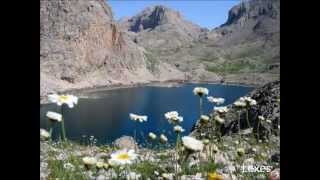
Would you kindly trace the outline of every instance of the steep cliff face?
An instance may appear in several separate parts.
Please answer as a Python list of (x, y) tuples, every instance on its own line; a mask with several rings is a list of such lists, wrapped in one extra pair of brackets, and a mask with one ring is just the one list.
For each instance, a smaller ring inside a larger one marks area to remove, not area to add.
[[(278, 0), (249, 0), (251, 1), (246, 1), (242, 2), (238, 5), (234, 6), (230, 11), (229, 10), (227, 22), (220, 26), (222, 27), (226, 27), (225, 26), (237, 24), (241, 26), (243, 26), (245, 22), (252, 21), (260, 21), (263, 19), (270, 18), (275, 20), (279, 20), (280, 14), (280, 1)], [(278, 30), (277, 26), (275, 30)]]
[(233, 7), (229, 12), (228, 19), (225, 23), (215, 30), (214, 31), (221, 34), (224, 43), (230, 42), (235, 43), (239, 43), (242, 41), (254, 40), (258, 38), (262, 38), (270, 40), (272, 39), (279, 40), (280, 26), (280, 0), (252, 0), (243, 2), (238, 5)]
[(56, 1), (42, 0), (40, 12), (40, 43), (41, 47), (40, 52), (41, 80), (41, 95), (45, 95), (49, 92), (73, 88), (77, 88), (98, 86), (119, 83), (127, 84), (133, 82), (142, 82), (155, 79), (155, 77), (148, 68), (149, 63), (145, 53), (144, 48), (138, 46), (130, 40), (119, 28), (113, 17), (111, 9), (104, 0), (90, 0), (86, 1), (80, 0), (75, 0), (71, 1), (65, 0)]

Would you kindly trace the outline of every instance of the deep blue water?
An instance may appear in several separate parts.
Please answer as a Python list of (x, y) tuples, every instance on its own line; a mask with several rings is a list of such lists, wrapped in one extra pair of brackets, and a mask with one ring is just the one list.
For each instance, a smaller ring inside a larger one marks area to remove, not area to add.
[[(181, 135), (187, 135), (199, 116), (199, 98), (193, 94), (193, 88), (197, 86), (205, 87), (209, 89), (209, 96), (222, 97), (226, 99), (224, 106), (232, 103), (238, 98), (250, 92), (253, 88), (249, 87), (225, 85), (207, 84), (186, 84), (179, 87), (141, 87), (129, 88), (95, 92), (88, 95), (99, 98), (80, 98), (77, 106), (74, 109), (64, 108), (64, 114), (67, 137), (70, 139), (79, 141), (83, 135), (91, 136), (92, 135), (98, 140), (97, 144), (104, 144), (109, 143), (118, 138), (124, 135), (128, 135), (133, 136), (134, 129), (137, 128), (137, 138), (138, 142), (143, 143), (145, 138), (149, 132), (155, 132), (158, 136), (160, 132), (164, 132), (172, 143), (175, 139), (175, 134), (172, 130), (173, 126), (168, 123), (164, 117), (164, 113), (175, 110), (185, 119), (181, 125), (186, 131)], [(53, 104), (41, 105), (40, 112), (40, 124), (41, 128), (48, 128), (48, 123), (45, 115), (47, 111), (53, 111), (60, 112), (60, 108)], [(134, 113), (148, 116), (148, 121), (143, 123), (132, 122), (129, 118), (129, 113)], [(203, 111), (208, 114), (213, 108), (213, 104), (209, 103), (204, 97)], [(58, 137), (58, 127), (54, 128), (54, 138)]]

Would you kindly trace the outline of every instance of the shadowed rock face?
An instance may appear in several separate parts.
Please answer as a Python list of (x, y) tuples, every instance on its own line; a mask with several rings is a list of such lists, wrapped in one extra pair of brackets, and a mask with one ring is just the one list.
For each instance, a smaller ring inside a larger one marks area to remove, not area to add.
[[(267, 139), (271, 134), (279, 135), (278, 126), (280, 123), (280, 101), (279, 103), (280, 95), (280, 81), (276, 81), (267, 84), (261, 87), (256, 89), (247, 95), (257, 101), (257, 105), (249, 108), (249, 122), (253, 128), (253, 132), (256, 133), (259, 127), (259, 134), (261, 139)], [(239, 112), (237, 108), (235, 108), (233, 104), (228, 106), (229, 110), (225, 117), (225, 123), (221, 126), (221, 131), (223, 135), (228, 135), (238, 132)], [(201, 126), (200, 122), (197, 122), (193, 128), (192, 135), (200, 137), (200, 133), (205, 133), (209, 138), (211, 133), (210, 128), (205, 128)], [(241, 129), (247, 129), (248, 127), (246, 121), (246, 111), (242, 110), (240, 113), (240, 125)], [(258, 116), (262, 116), (266, 119), (271, 120), (271, 124), (265, 121), (261, 121), (258, 127)]]
[[(280, 31), (280, 0), (252, 0), (250, 1), (245, 1), (234, 7), (229, 11), (228, 19), (225, 23), (215, 30), (216, 32), (220, 33), (224, 36), (228, 36), (229, 41), (233, 43), (238, 43), (242, 40), (252, 41), (261, 38), (279, 40), (278, 35)], [(224, 43), (228, 43), (224, 40)], [(223, 39), (227, 39), (227, 38), (221, 38)]]
[(151, 28), (152, 29), (159, 25), (167, 23), (169, 19), (165, 16), (167, 12), (166, 8), (162, 6), (155, 6), (153, 10), (149, 8), (144, 11), (140, 16), (137, 16), (131, 19), (129, 19), (129, 22), (132, 22), (132, 24), (130, 24), (129, 30), (135, 32), (137, 32), (142, 31), (142, 30)]
[(280, 1), (276, 0), (253, 0), (249, 1), (245, 1), (233, 7), (229, 12), (227, 22), (220, 26), (222, 27), (234, 24), (240, 24), (244, 21), (253, 20), (257, 20), (263, 18), (270, 18), (275, 19), (279, 18), (280, 14)]
[[(155, 78), (148, 68), (148, 64), (144, 48), (140, 47), (133, 42), (122, 32), (113, 18), (111, 9), (104, 0), (90, 0), (86, 1), (80, 0), (75, 0), (71, 1), (65, 0), (54, 1), (46, 0), (42, 0), (40, 11), (40, 43), (41, 47), (40, 52), (41, 82), (41, 96), (50, 92), (73, 88), (91, 87), (118, 83), (129, 84), (132, 82), (141, 82), (153, 80)], [(161, 70), (162, 64), (158, 64)], [(173, 68), (168, 67), (169, 71)]]
[[(49, 83), (51, 79), (52, 86), (64, 84), (68, 86), (71, 83), (78, 83), (91, 73), (95, 72), (96, 70), (111, 71), (116, 68), (120, 69), (126, 66), (133, 68), (140, 62), (133, 58), (119, 59), (128, 48), (123, 36), (113, 19), (112, 13), (110, 7), (106, 5), (103, 1), (48, 1), (44, 0), (39, 2), (41, 2), (40, 17), (40, 43), (41, 47), (40, 51), (41, 79), (41, 88), (42, 92), (53, 90)], [(137, 55), (137, 52), (132, 52), (132, 55)]]

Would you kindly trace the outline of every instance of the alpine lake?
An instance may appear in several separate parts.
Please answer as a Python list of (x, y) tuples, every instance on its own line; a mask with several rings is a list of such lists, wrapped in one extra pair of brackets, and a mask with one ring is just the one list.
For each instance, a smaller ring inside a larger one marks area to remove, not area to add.
[[(66, 134), (68, 139), (80, 142), (87, 141), (89, 137), (96, 139), (96, 145), (108, 144), (125, 135), (134, 137), (134, 132), (136, 129), (136, 141), (140, 144), (145, 144), (148, 138), (148, 133), (153, 131), (158, 137), (162, 133), (166, 135), (171, 144), (175, 142), (176, 136), (173, 130), (173, 125), (168, 123), (164, 116), (165, 112), (176, 111), (183, 117), (183, 121), (180, 125), (186, 130), (181, 135), (188, 135), (196, 122), (199, 118), (199, 97), (193, 94), (194, 87), (206, 87), (209, 91), (209, 96), (225, 98), (225, 103), (218, 106), (225, 106), (232, 103), (240, 97), (245, 95), (254, 89), (252, 87), (233, 85), (211, 84), (195, 84), (187, 83), (171, 87), (155, 86), (147, 86), (124, 88), (109, 90), (100, 90), (87, 92), (84, 96), (80, 96), (78, 103), (73, 109), (63, 105), (63, 115), (65, 123)], [(45, 114), (50, 111), (61, 113), (61, 107), (54, 104), (40, 104), (40, 128), (49, 129), (48, 119)], [(148, 116), (147, 122), (140, 123), (130, 120), (129, 115), (131, 113)], [(205, 96), (203, 98), (203, 110), (204, 114), (209, 114), (214, 109), (214, 104), (210, 103)], [(53, 139), (56, 140), (60, 137), (59, 124), (56, 123), (53, 130)]]

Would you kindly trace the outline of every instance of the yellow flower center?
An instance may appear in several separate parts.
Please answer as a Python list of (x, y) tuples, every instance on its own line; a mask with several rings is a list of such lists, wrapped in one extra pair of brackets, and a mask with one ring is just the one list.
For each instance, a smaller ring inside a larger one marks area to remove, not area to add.
[(129, 159), (129, 155), (124, 153), (125, 154), (119, 154), (117, 158), (120, 160), (128, 160)]
[(223, 180), (223, 177), (215, 172), (213, 173), (208, 173), (208, 180)]
[(65, 95), (61, 95), (60, 97), (59, 95), (59, 99), (61, 102), (65, 102), (68, 101), (69, 97)]

